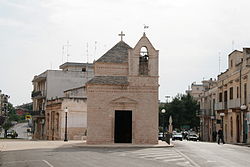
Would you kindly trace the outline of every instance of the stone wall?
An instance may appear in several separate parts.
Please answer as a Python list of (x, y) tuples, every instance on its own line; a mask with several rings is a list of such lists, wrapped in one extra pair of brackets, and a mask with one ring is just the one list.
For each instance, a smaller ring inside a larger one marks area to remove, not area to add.
[[(156, 144), (158, 141), (158, 87), (152, 88), (144, 88), (140, 87), (134, 88), (118, 86), (92, 86), (88, 88), (88, 117), (87, 121), (88, 127), (88, 133), (87, 142), (90, 144), (95, 144), (114, 143), (114, 125), (115, 117), (114, 119), (115, 110), (132, 110), (132, 144), (141, 144), (145, 143), (150, 144)], [(100, 96), (100, 94), (105, 94), (105, 96)]]

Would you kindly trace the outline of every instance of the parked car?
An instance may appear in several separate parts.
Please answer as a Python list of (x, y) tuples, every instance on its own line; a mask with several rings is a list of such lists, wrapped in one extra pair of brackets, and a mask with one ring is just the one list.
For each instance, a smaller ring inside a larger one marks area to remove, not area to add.
[(158, 136), (158, 140), (163, 140), (163, 132), (159, 132)]
[(190, 133), (187, 137), (187, 140), (191, 141), (189, 140), (194, 141), (195, 141), (199, 140), (199, 136), (198, 135), (194, 133)]
[(183, 136), (182, 133), (174, 133), (172, 136), (172, 140), (178, 140), (182, 141), (183, 140)]
[(15, 138), (19, 136), (18, 135), (16, 131), (14, 130), (8, 130), (7, 133), (7, 137)]

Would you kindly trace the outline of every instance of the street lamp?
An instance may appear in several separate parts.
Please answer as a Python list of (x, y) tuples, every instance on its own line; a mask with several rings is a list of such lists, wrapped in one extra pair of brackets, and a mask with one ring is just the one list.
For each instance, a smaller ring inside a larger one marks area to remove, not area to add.
[(65, 136), (64, 141), (67, 142), (68, 141), (67, 136), (67, 116), (68, 110), (67, 106), (64, 110), (65, 114)]
[(243, 114), (243, 143), (246, 143), (246, 137), (247, 139), (246, 134), (247, 136), (246, 131), (245, 118), (245, 111), (247, 110), (247, 106), (243, 104), (243, 105), (240, 106), (240, 108)]
[(165, 114), (166, 110), (164, 109), (162, 109), (161, 112), (163, 115), (163, 138), (165, 141)]

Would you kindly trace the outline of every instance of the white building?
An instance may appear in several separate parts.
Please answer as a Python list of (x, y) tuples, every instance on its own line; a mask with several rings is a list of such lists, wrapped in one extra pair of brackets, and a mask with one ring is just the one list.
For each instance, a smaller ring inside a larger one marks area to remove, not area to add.
[(60, 70), (48, 70), (35, 77), (32, 81), (33, 85), (32, 99), (33, 101), (33, 115), (34, 128), (33, 130), (34, 134), (33, 139), (45, 139), (45, 113), (47, 100), (64, 97), (64, 91), (70, 89), (79, 87), (84, 86), (87, 81), (93, 78), (93, 64), (85, 63), (80, 63), (66, 62), (60, 66)]

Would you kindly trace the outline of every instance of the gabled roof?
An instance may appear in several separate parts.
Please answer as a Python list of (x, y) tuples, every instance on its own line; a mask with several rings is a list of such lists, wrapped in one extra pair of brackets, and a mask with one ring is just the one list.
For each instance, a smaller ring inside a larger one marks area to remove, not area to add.
[(116, 44), (116, 45), (106, 52), (103, 56), (99, 58), (96, 62), (115, 63), (127, 63), (128, 61), (128, 49), (133, 49), (130, 46), (123, 41), (121, 41)]
[(128, 85), (128, 78), (125, 76), (95, 76), (95, 77), (88, 81), (86, 84), (90, 84), (103, 85)]
[(228, 56), (230, 56), (235, 53), (237, 52), (242, 53), (244, 52), (237, 50), (235, 50), (231, 52)]

